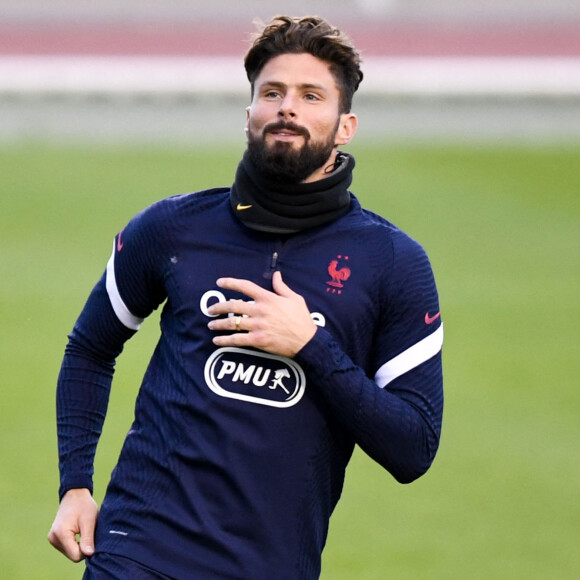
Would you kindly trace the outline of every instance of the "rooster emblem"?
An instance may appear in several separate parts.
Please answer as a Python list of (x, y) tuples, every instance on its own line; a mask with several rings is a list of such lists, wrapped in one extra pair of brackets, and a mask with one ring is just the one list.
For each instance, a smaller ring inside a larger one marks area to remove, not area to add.
[[(345, 266), (338, 268), (339, 259), (331, 261), (328, 267), (328, 272), (332, 279), (326, 284), (334, 288), (343, 288), (344, 284), (342, 283), (347, 280), (351, 274), (351, 270)], [(348, 255), (343, 259), (348, 260)], [(342, 255), (337, 257), (341, 259)]]

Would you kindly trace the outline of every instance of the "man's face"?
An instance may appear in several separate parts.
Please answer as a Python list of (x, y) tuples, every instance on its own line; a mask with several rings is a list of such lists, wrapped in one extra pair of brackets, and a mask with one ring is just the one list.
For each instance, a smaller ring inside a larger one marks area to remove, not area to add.
[(349, 142), (356, 129), (356, 117), (351, 114), (339, 114), (339, 92), (334, 78), (327, 63), (307, 53), (294, 54), (284, 54), (273, 58), (266, 63), (254, 83), (254, 94), (251, 106), (247, 110), (248, 151), (255, 165), (268, 176), (291, 182), (314, 181), (325, 176), (324, 169), (334, 162), (336, 146)]

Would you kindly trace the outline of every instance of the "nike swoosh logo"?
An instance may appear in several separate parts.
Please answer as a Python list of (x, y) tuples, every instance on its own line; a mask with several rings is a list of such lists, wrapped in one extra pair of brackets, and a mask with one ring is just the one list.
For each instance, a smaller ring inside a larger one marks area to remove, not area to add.
[(425, 318), (425, 320), (424, 318), (426, 324), (429, 325), (436, 321), (440, 316), (440, 311), (433, 316), (429, 316), (429, 313), (426, 313)]
[(250, 208), (252, 207), (251, 203), (250, 205), (243, 205), (239, 203), (238, 203), (236, 207), (237, 212), (238, 211), (242, 211)]
[(117, 251), (119, 252), (123, 249), (124, 245), (122, 242), (122, 229), (121, 232), (119, 232), (117, 239), (117, 245), (116, 243)]

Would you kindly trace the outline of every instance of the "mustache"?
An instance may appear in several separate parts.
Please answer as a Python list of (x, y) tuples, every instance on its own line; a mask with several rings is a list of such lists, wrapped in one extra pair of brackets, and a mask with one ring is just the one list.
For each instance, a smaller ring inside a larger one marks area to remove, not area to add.
[(291, 123), (280, 121), (268, 124), (264, 127), (263, 132), (264, 135), (268, 133), (274, 132), (282, 130), (287, 130), (302, 136), (306, 139), (310, 139), (310, 134), (308, 130), (304, 127)]

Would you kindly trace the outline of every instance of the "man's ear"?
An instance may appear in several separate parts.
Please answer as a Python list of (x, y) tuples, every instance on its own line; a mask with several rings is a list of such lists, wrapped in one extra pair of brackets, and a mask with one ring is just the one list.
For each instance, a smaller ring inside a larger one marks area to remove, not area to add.
[(249, 106), (245, 108), (246, 114), (246, 118), (245, 131), (246, 135), (249, 131), (249, 127), (250, 117), (251, 106)]
[(338, 128), (335, 139), (335, 145), (344, 145), (349, 143), (355, 135), (358, 125), (358, 120), (355, 114), (351, 113), (345, 113), (340, 115), (340, 119)]

